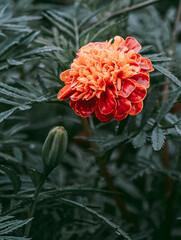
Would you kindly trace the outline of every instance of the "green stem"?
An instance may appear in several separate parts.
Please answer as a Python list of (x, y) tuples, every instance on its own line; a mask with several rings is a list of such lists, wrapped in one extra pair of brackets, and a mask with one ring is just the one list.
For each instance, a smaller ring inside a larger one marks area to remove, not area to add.
[[(44, 183), (47, 176), (48, 176), (48, 172), (43, 174), (42, 175), (35, 191), (33, 199), (28, 213), (28, 218), (32, 218), (34, 214), (35, 209), (38, 201), (39, 195), (40, 194)], [(26, 237), (30, 236), (29, 235), (30, 230), (32, 221), (31, 221), (29, 222), (28, 222), (25, 228), (24, 235)]]

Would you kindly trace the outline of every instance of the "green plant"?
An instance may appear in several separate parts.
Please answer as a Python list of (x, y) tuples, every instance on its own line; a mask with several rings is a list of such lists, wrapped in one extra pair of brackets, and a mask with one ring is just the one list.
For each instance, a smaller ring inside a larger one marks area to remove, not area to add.
[[(0, 239), (30, 239), (96, 240), (138, 239), (157, 240), (180, 239), (181, 234), (180, 225), (180, 193), (181, 167), (180, 163), (181, 123), (181, 108), (180, 101), (181, 88), (180, 59), (181, 50), (180, 39), (180, 29), (181, 1), (165, 1), (165, 5), (158, 1), (153, 0), (143, 1), (74, 1), (62, 4), (58, 1), (48, 1), (2, 0), (0, 4), (0, 154), (0, 201), (1, 205), (0, 226)], [(140, 54), (151, 60), (155, 70), (151, 75), (151, 84), (141, 113), (136, 116), (130, 116), (122, 121), (112, 120), (106, 123), (101, 123), (93, 117), (82, 119), (77, 116), (69, 106), (68, 101), (58, 101), (57, 94), (59, 90), (63, 85), (59, 78), (60, 73), (69, 68), (79, 48), (90, 42), (105, 41), (117, 35), (124, 37), (131, 36), (135, 37), (143, 47)], [(34, 198), (34, 194), (42, 176), (43, 166), (41, 152), (44, 141), (50, 129), (58, 125), (64, 126), (68, 133), (69, 140), (68, 149), (63, 160), (46, 178), (40, 189), (32, 216), (28, 217), (28, 212)], [(23, 226), (27, 224), (31, 221), (30, 234), (24, 234)], [(16, 219), (28, 219), (26, 220), (14, 220), (12, 216)]]

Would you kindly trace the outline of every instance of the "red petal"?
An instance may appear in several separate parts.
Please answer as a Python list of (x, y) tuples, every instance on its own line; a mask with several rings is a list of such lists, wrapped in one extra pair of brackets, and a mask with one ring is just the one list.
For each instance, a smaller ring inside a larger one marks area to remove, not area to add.
[(149, 75), (145, 73), (140, 73), (138, 74), (133, 76), (133, 79), (136, 80), (139, 85), (141, 85), (146, 88), (149, 88)]
[(141, 58), (142, 58), (140, 54), (134, 53), (136, 54), (132, 55), (131, 59), (135, 60), (138, 64), (141, 62)]
[(83, 117), (87, 117), (93, 113), (95, 109), (97, 100), (98, 99), (94, 98), (88, 101), (84, 100), (78, 100), (75, 105), (74, 108), (76, 112), (79, 115)]
[(116, 116), (119, 116), (130, 111), (131, 107), (131, 102), (125, 98), (124, 98), (120, 96), (116, 99), (117, 101), (117, 102)]
[(70, 100), (70, 107), (74, 110), (76, 114), (80, 116), (80, 115), (76, 108), (76, 103), (78, 102)]
[(140, 113), (143, 107), (143, 102), (142, 101), (137, 103), (132, 103), (132, 107), (129, 113), (131, 115), (135, 115), (139, 113), (139, 111)]
[(105, 115), (101, 113), (98, 107), (98, 105), (95, 110), (95, 114), (98, 119), (102, 122), (106, 122), (110, 120), (112, 117), (113, 119), (114, 113), (115, 115), (115, 111), (114, 111), (109, 114)]
[(139, 85), (136, 85), (136, 87), (134, 91), (129, 95), (128, 100), (132, 102), (130, 103), (136, 103), (142, 101), (145, 97), (147, 92), (145, 88)]
[(79, 91), (76, 91), (71, 97), (72, 102), (73, 101), (77, 101), (82, 98), (82, 97), (86, 94)]
[(125, 98), (127, 98), (135, 88), (136, 87), (134, 83), (130, 79), (126, 78), (128, 79), (123, 79), (121, 83), (122, 85), (121, 84), (121, 89), (122, 90), (118, 91), (118, 95), (120, 95), (124, 97)]
[(136, 52), (136, 53), (141, 49), (141, 45), (139, 44), (137, 40), (131, 37), (128, 37), (127, 39), (126, 37), (125, 44), (129, 50), (132, 50)]
[(152, 64), (150, 60), (146, 58), (142, 58), (140, 64), (140, 68), (141, 66), (142, 71), (147, 72), (153, 71), (154, 69), (152, 66)]
[(128, 113), (124, 113), (124, 114), (117, 116), (119, 115), (114, 116), (114, 119), (119, 121), (122, 120), (127, 117)]
[(65, 100), (71, 96), (75, 91), (76, 90), (72, 90), (70, 86), (72, 85), (70, 84), (66, 85), (58, 92), (57, 98), (60, 100)]
[(96, 92), (91, 89), (89, 89), (89, 90), (83, 98), (83, 100), (87, 100), (87, 101), (94, 97), (95, 97), (96, 93)]
[(106, 115), (112, 112), (114, 111), (112, 110), (114, 110), (116, 106), (116, 102), (114, 96), (112, 92), (108, 87), (106, 91), (107, 92), (102, 92), (101, 97), (100, 95), (99, 105), (99, 109), (102, 114)]
[(65, 82), (69, 81), (70, 79), (70, 73), (71, 69), (69, 69), (65, 71), (60, 74), (60, 79)]

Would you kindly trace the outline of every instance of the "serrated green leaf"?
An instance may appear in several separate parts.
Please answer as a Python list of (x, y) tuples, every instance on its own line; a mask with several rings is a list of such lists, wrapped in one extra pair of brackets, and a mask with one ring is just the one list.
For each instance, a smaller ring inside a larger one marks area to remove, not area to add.
[(102, 20), (93, 25), (87, 28), (80, 33), (80, 37), (83, 37), (88, 33), (93, 30), (95, 31), (96, 28), (94, 27), (96, 27), (103, 24), (105, 21), (106, 20)]
[(0, 152), (0, 157), (6, 160), (10, 160), (16, 162), (18, 162), (16, 158), (15, 158), (9, 154), (2, 152)]
[(26, 31), (26, 33), (31, 32), (31, 29), (30, 28), (26, 26), (26, 27), (22, 24), (23, 25), (19, 24), (1, 24), (0, 27), (1, 29), (8, 30), (16, 31), (21, 33), (25, 33)]
[(36, 54), (44, 53), (54, 51), (62, 51), (63, 49), (59, 47), (53, 46), (45, 46), (43, 47), (37, 48), (30, 51), (24, 53), (18, 56), (19, 57), (23, 57), (31, 55)]
[(22, 220), (13, 220), (11, 221), (11, 225), (6, 228), (5, 229), (0, 231), (0, 235), (2, 235), (10, 233), (19, 228), (25, 225), (33, 219), (31, 218), (32, 219)]
[(32, 180), (33, 183), (35, 187), (37, 186), (39, 182), (41, 177), (41, 173), (38, 171), (32, 168), (28, 168), (27, 170), (29, 175)]
[(88, 41), (92, 42), (100, 36), (105, 32), (112, 28), (113, 27), (118, 25), (122, 22), (119, 21), (117, 22), (112, 24), (108, 26), (106, 26), (97, 31), (96, 34), (93, 35), (93, 37), (90, 37), (92, 38)]
[(23, 47), (24, 46), (28, 47), (37, 36), (39, 35), (40, 31), (36, 31), (34, 32), (35, 31), (32, 32), (25, 37), (25, 39), (24, 39), (20, 42), (19, 47)]
[(31, 106), (29, 105), (21, 105), (17, 107), (19, 108), (18, 109), (22, 111), (23, 111), (31, 109)]
[(166, 114), (165, 118), (169, 123), (174, 124), (178, 121), (178, 120), (177, 116), (171, 113), (167, 113), (169, 114)]
[(70, 21), (72, 21), (72, 16), (69, 16), (71, 15), (65, 12), (54, 9), (53, 8), (53, 12), (54, 12), (59, 16), (64, 18)]
[[(2, 92), (3, 94), (8, 95), (8, 93), (11, 97), (15, 96), (17, 98), (29, 100), (31, 100), (34, 96), (35, 98), (35, 94), (33, 93), (28, 92), (23, 90), (21, 90), (12, 86), (8, 85), (4, 83), (0, 83), (0, 87), (1, 87), (4, 89), (0, 89), (2, 91), (4, 91), (4, 93)], [(14, 93), (19, 94), (17, 95), (13, 95)], [(23, 96), (23, 98), (20, 97)], [(7, 90), (8, 92), (5, 91)]]
[(8, 100), (4, 98), (0, 98), (0, 102), (5, 104), (17, 106), (20, 104), (14, 101)]
[(14, 66), (22, 65), (24, 62), (23, 61), (19, 61), (12, 59), (7, 59), (8, 64)]
[(155, 127), (152, 133), (152, 137), (151, 135), (152, 141), (152, 145), (155, 151), (159, 151), (162, 147), (164, 143), (165, 135), (163, 130), (157, 126), (158, 127)]
[(39, 16), (19, 16), (21, 17), (16, 17), (8, 19), (5, 21), (11, 23), (12, 22), (13, 23), (18, 22), (16, 23), (23, 22), (31, 21), (38, 20), (39, 20), (43, 17)]
[(21, 123), (23, 122), (15, 124), (14, 124), (11, 128), (6, 131), (4, 131), (4, 135), (7, 137), (11, 136), (20, 131), (28, 127), (29, 125), (29, 123)]
[(82, 21), (78, 24), (79, 28), (80, 28), (88, 22), (90, 21), (88, 20), (92, 20), (91, 19), (102, 11), (102, 9), (99, 9), (97, 10), (88, 16), (82, 19)]
[(158, 99), (159, 93), (158, 95), (158, 90), (156, 89), (152, 89), (152, 90), (148, 95), (146, 98), (146, 103), (145, 101), (144, 107), (142, 113), (142, 117), (140, 127), (141, 130), (144, 127), (148, 120), (150, 118), (153, 111), (155, 107), (156, 101)]
[(0, 45), (0, 56), (2, 56), (5, 52), (7, 50), (14, 45), (18, 43), (19, 43), (19, 41), (23, 38), (25, 34), (23, 33), (20, 33), (16, 34), (6, 40), (2, 43)]
[(1, 222), (14, 218), (13, 216), (1, 216), (0, 218), (0, 222)]
[(167, 61), (165, 62), (169, 61), (172, 61), (172, 58), (164, 57), (149, 57), (149, 60), (153, 62), (162, 62)]
[(175, 128), (178, 134), (181, 135), (181, 122), (179, 125), (179, 123), (175, 125)]
[(165, 116), (172, 107), (179, 97), (181, 93), (181, 89), (179, 89), (173, 94), (172, 92), (163, 104), (158, 113), (155, 119), (158, 124), (162, 119), (164, 116), (165, 118)]
[(6, 95), (13, 98), (20, 99), (26, 101), (31, 101), (31, 98), (16, 94), (17, 93), (12, 92), (2, 88), (0, 88), (0, 93), (4, 95)]
[(0, 236), (0, 240), (32, 240), (29, 238), (21, 237), (7, 236)]
[(61, 16), (57, 14), (57, 11), (52, 10), (48, 10), (50, 11), (47, 11), (48, 14), (61, 24), (64, 25), (64, 26), (70, 28), (73, 32), (74, 30), (73, 24), (71, 24), (67, 21)]
[[(21, 186), (21, 182), (20, 178), (13, 169), (8, 168), (4, 166), (0, 165), (0, 170), (7, 174), (11, 180), (12, 183), (14, 188), (14, 191), (17, 192), (19, 191)], [(1, 235), (1, 231), (0, 233)]]
[(146, 132), (142, 131), (140, 131), (140, 133), (134, 138), (133, 139), (133, 144), (134, 148), (139, 148), (143, 146), (146, 142), (147, 135)]
[(162, 67), (163, 66), (153, 65), (154, 69), (155, 68), (163, 74), (169, 78), (177, 85), (180, 87), (181, 87), (181, 81), (179, 81), (179, 79), (175, 76), (168, 70)]
[(19, 108), (15, 107), (11, 109), (3, 112), (1, 113), (0, 114), (0, 123), (6, 119)]
[(69, 29), (68, 30), (66, 26), (65, 28), (62, 24), (59, 24), (55, 19), (51, 17), (47, 14), (44, 13), (43, 15), (53, 24), (61, 31), (65, 33), (70, 37), (74, 39), (75, 36), (74, 35)]
[[(100, 151), (107, 151), (115, 147), (123, 142), (127, 141), (127, 140), (132, 138), (132, 135), (133, 137), (135, 133), (133, 132), (128, 135), (126, 133), (125, 135), (121, 135), (115, 136), (109, 139), (109, 138), (105, 140), (101, 140), (99, 145)], [(98, 138), (97, 141), (99, 141)]]
[(18, 162), (22, 163), (23, 159), (23, 155), (21, 149), (20, 148), (15, 146), (14, 148), (13, 146), (13, 155), (16, 157), (14, 158), (18, 160)]
[(72, 187), (65, 187), (61, 189), (49, 190), (48, 190), (42, 193), (42, 195), (46, 195), (47, 194), (48, 196), (52, 194), (52, 195), (57, 196), (68, 194), (75, 194), (90, 193), (94, 193), (111, 194), (122, 195), (122, 193), (118, 192), (112, 192), (112, 191), (96, 189), (92, 188)]
[(20, 79), (14, 78), (13, 78), (15, 81), (28, 90), (33, 93), (36, 93), (37, 95), (41, 95), (41, 92), (38, 91), (37, 88), (34, 87), (30, 84), (29, 84), (26, 82)]
[(63, 198), (59, 198), (62, 199), (60, 200), (67, 204), (74, 207), (77, 207), (83, 210), (89, 214), (93, 216), (105, 224), (112, 229), (119, 235), (120, 235), (129, 240), (131, 240), (131, 239), (126, 232), (125, 232), (118, 226), (106, 218), (102, 216), (102, 215), (98, 213), (94, 210), (84, 205), (74, 201), (67, 199)]

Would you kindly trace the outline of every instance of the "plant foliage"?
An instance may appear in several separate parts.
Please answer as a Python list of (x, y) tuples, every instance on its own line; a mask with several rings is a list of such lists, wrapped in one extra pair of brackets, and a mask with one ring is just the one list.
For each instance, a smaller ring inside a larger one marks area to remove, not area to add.
[[(120, 239), (137, 240), (172, 240), (179, 240), (181, 236), (180, 206), (181, 168), (180, 160), (181, 156), (180, 146), (181, 142), (181, 75), (180, 71), (181, 61), (181, 23), (178, 16), (179, 1), (165, 1), (164, 6), (162, 2), (134, 0), (125, 1), (117, 0), (111, 1), (105, 0), (98, 1), (86, 0), (80, 1), (2, 0), (0, 4), (0, 185), (0, 240), (25, 240), (32, 239), (54, 240), (58, 239), (67, 240), (102, 240), (116, 240)], [(122, 121), (111, 120), (107, 123), (101, 123), (93, 117), (88, 118), (87, 122), (90, 126), (91, 135), (87, 135), (81, 121), (70, 108), (67, 101), (61, 102), (57, 100), (57, 93), (64, 83), (59, 80), (59, 74), (69, 68), (79, 48), (90, 42), (105, 41), (117, 35), (124, 37), (131, 36), (135, 37), (143, 47), (140, 53), (152, 61), (155, 70), (151, 75), (150, 87), (144, 103), (143, 111), (136, 116), (130, 116)], [(41, 150), (45, 139), (51, 127), (63, 125), (69, 134), (68, 150), (60, 165), (51, 173), (43, 186), (39, 196), (33, 218), (28, 218), (28, 212), (42, 175), (42, 165)], [(25, 236), (24, 229), (31, 220), (30, 236)]]

